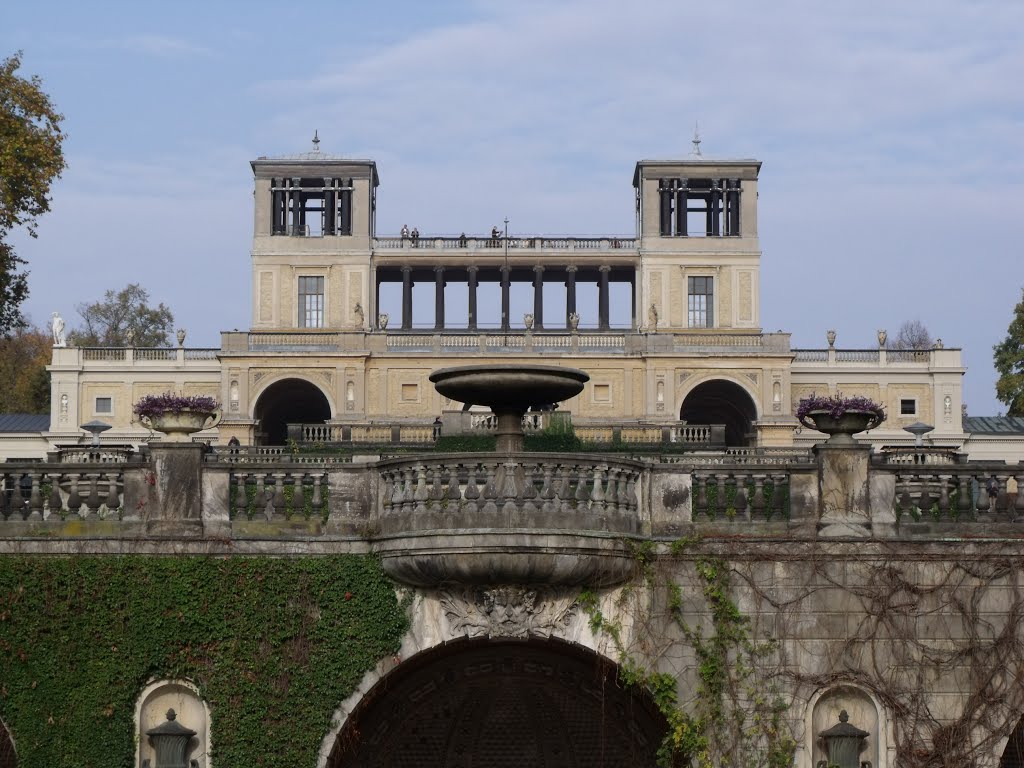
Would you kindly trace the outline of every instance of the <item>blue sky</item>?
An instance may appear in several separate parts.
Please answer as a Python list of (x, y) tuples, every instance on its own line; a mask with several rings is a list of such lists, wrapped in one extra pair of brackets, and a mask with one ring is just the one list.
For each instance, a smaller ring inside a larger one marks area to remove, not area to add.
[(75, 326), (75, 305), (135, 281), (171, 307), (190, 344), (217, 346), (219, 330), (248, 327), (250, 316), (251, 158), (306, 150), (315, 128), (326, 152), (375, 159), (380, 171), (378, 233), (391, 234), (406, 222), (426, 233), (484, 232), (507, 215), (511, 232), (632, 233), (632, 173), (635, 160), (688, 153), (694, 122), (699, 119), (705, 155), (761, 159), (762, 327), (791, 331), (795, 347), (821, 347), (828, 327), (837, 329), (839, 347), (873, 347), (876, 330), (917, 318), (948, 345), (964, 348), (966, 402), (974, 416), (1003, 411), (995, 399), (991, 347), (1004, 336), (1024, 284), (1021, 249), (1024, 238), (1024, 2), (998, 1), (828, 2), (525, 2), (83, 3), (54, 0), (46, 4), (6, 3), (0, 10), (0, 56), (24, 49), (23, 73), (38, 74), (66, 118), (68, 170), (53, 192), (53, 211), (41, 220), (38, 239), (17, 238), (19, 252), (30, 261), (32, 295), (25, 307), (38, 324), (57, 309)]

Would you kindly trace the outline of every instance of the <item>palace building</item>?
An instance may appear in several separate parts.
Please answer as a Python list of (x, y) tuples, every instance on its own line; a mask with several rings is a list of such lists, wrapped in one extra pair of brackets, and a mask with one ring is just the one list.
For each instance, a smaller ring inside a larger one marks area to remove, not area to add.
[(51, 428), (33, 443), (37, 452), (80, 439), (79, 424), (96, 419), (113, 425), (106, 439), (137, 444), (150, 434), (133, 420), (132, 405), (142, 395), (170, 390), (215, 395), (224, 403), (224, 421), (205, 438), (225, 443), (232, 435), (245, 444), (283, 444), (288, 438), (322, 442), (420, 439), (440, 415), (448, 433), (472, 428), (458, 404), (443, 400), (426, 381), (430, 371), (452, 365), (549, 361), (585, 369), (592, 376), (584, 393), (567, 406), (578, 434), (593, 441), (667, 441), (727, 447), (807, 446), (822, 437), (800, 428), (793, 415), (795, 401), (811, 393), (864, 394), (884, 404), (891, 418), (866, 437), (877, 446), (905, 444), (914, 439), (901, 428), (919, 421), (935, 427), (927, 439), (940, 448), (963, 445), (961, 381), (964, 372), (958, 349), (890, 350), (883, 342), (871, 349), (837, 349), (833, 333), (820, 349), (792, 349), (788, 332), (763, 332), (760, 308), (761, 247), (758, 236), (758, 160), (707, 160), (696, 147), (690, 156), (673, 160), (640, 160), (633, 171), (636, 231), (618, 236), (510, 235), (496, 228), (489, 233), (376, 233), (376, 206), (386, 204), (376, 163), (315, 152), (253, 160), (252, 321), (248, 332), (223, 332), (219, 349), (177, 348), (53, 349)]

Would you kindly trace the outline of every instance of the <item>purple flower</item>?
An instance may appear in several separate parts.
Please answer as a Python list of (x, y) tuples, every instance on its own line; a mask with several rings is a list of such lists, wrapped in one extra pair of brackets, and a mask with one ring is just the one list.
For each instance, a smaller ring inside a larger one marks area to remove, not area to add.
[(133, 409), (134, 413), (140, 417), (158, 417), (167, 413), (178, 413), (189, 411), (213, 413), (218, 410), (220, 406), (216, 398), (209, 396), (183, 396), (167, 392), (159, 395), (148, 395), (143, 397), (135, 404)]
[(825, 411), (833, 418), (838, 419), (848, 412), (854, 411), (875, 414), (878, 424), (886, 419), (884, 408), (865, 396), (843, 397), (840, 392), (833, 396), (818, 396), (814, 394), (799, 400), (796, 415), (801, 422), (811, 413), (817, 411)]

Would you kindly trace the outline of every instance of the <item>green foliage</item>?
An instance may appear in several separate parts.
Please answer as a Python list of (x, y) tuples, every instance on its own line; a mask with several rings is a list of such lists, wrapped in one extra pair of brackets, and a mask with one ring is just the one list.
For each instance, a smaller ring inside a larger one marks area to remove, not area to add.
[(496, 438), (492, 435), (452, 435), (446, 436), (442, 434), (436, 441), (435, 450), (442, 453), (494, 453), (496, 446)]
[(66, 167), (61, 145), (65, 136), (61, 130), (62, 115), (57, 112), (42, 88), (42, 81), (36, 75), (26, 79), (18, 74), (22, 55), (20, 51), (0, 62), (0, 337), (25, 324), (19, 307), (28, 295), (27, 273), (18, 270), (25, 263), (6, 240), (11, 230), (19, 226), (25, 226), (29, 235), (36, 238), (35, 220), (50, 209), (50, 187)]
[(314, 765), (333, 712), (378, 660), (395, 653), (408, 622), (393, 588), (374, 558), (349, 555), (306, 559), (232, 558), (93, 557), (89, 558), (8, 557), (0, 569), (0, 715), (14, 736), (21, 768), (60, 766), (133, 766), (134, 756), (134, 710), (137, 694), (153, 678), (186, 678), (195, 682), (211, 707), (213, 758), (223, 768), (258, 766), (293, 767)]
[(1022, 289), (1022, 300), (1015, 306), (1013, 318), (1008, 328), (1006, 339), (994, 346), (994, 364), (999, 377), (996, 383), (996, 392), (998, 400), (1008, 406), (1007, 416), (1024, 416), (1024, 289)]
[(6, 386), (0, 388), (0, 413), (23, 413), (46, 414), (50, 409), (50, 375), (46, 368), (51, 360), (52, 338), (49, 332), (35, 328), (18, 328), (5, 337), (0, 337), (0, 381), (6, 382)]
[[(777, 651), (776, 641), (757, 639), (749, 621), (732, 596), (728, 565), (718, 558), (697, 556), (692, 565), (701, 588), (702, 605), (686, 606), (686, 599), (693, 599), (674, 580), (661, 584), (654, 551), (644, 548), (634, 550), (643, 579), (651, 589), (666, 588), (669, 611), (695, 655), (697, 663), (697, 687), (689, 704), (679, 704), (675, 677), (654, 671), (641, 657), (631, 653), (624, 643), (621, 625), (604, 617), (596, 594), (585, 591), (577, 602), (588, 616), (591, 630), (609, 635), (621, 658), (620, 677), (624, 684), (645, 686), (669, 724), (668, 732), (659, 751), (659, 766), (673, 766), (685, 759), (698, 768), (716, 768), (723, 765), (787, 768), (791, 765), (796, 744), (785, 722), (786, 704), (768, 678), (763, 676), (766, 663)], [(700, 543), (695, 537), (675, 541), (670, 550), (673, 556), (683, 557)], [(638, 621), (650, 623), (651, 616), (640, 616)], [(687, 617), (699, 617), (697, 624), (687, 621)]]
[(169, 345), (174, 321), (170, 309), (161, 303), (154, 309), (149, 306), (149, 292), (136, 282), (119, 291), (111, 289), (106, 291), (103, 298), (95, 302), (79, 304), (76, 308), (84, 323), (83, 328), (73, 331), (69, 336), (69, 341), (78, 346), (117, 346), (160, 347)]

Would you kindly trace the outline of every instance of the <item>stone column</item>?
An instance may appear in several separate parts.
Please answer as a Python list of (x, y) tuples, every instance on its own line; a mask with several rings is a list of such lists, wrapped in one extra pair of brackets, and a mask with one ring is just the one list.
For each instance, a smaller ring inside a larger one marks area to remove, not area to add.
[(535, 265), (534, 270), (534, 327), (537, 331), (543, 329), (543, 279), (544, 267), (541, 265)]
[(471, 265), (468, 269), (468, 328), (474, 331), (477, 327), (477, 299), (478, 277), (478, 267)]
[(445, 269), (442, 265), (435, 267), (435, 330), (443, 330), (445, 326), (444, 287), (445, 287), (444, 274)]
[(502, 331), (508, 331), (510, 327), (510, 268), (507, 266), (501, 266), (501, 292), (502, 312), (501, 325)]
[(410, 330), (412, 327), (412, 308), (413, 310), (411, 267), (405, 265), (402, 269), (402, 282), (403, 286), (402, 301), (402, 317), (401, 326), (403, 330)]
[(288, 193), (291, 200), (292, 222), (291, 234), (297, 236), (304, 233), (302, 229), (303, 223), (300, 216), (301, 202), (301, 194), (300, 189), (301, 179), (297, 178), (292, 178), (292, 190)]
[(599, 330), (608, 330), (610, 325), (609, 320), (609, 280), (610, 266), (606, 265), (599, 266)]
[(566, 287), (567, 291), (566, 298), (566, 327), (569, 328), (569, 315), (576, 313), (576, 278), (577, 266), (568, 266), (566, 269)]

